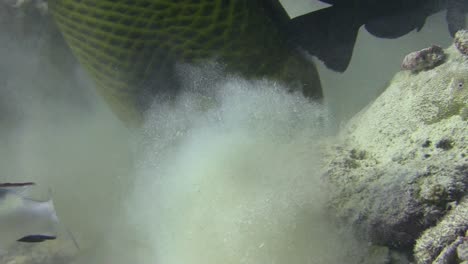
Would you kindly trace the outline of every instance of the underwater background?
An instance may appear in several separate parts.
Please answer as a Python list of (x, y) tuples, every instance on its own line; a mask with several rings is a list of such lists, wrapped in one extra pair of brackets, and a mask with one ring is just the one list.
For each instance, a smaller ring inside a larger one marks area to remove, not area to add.
[[(250, 80), (234, 74), (226, 74), (218, 64), (209, 62), (196, 66), (182, 64), (177, 66), (176, 74), (182, 85), (177, 100), (169, 102), (162, 98), (153, 99), (140, 128), (131, 130), (116, 116), (96, 90), (92, 79), (71, 54), (69, 49), (61, 44), (55, 45), (53, 54), (45, 47), (62, 37), (51, 32), (47, 19), (28, 20), (28, 11), (12, 14), (10, 9), (0, 14), (0, 182), (34, 181), (43, 189), (36, 195), (44, 198), (50, 188), (58, 216), (65, 230), (56, 242), (10, 247), (11, 254), (0, 258), (5, 263), (156, 263), (164, 264), (197, 263), (407, 263), (372, 259), (374, 248), (363, 238), (355, 234), (352, 226), (335, 221), (328, 210), (330, 191), (324, 182), (321, 162), (324, 145), (356, 114), (375, 100), (387, 87), (407, 54), (435, 44), (447, 49), (453, 41), (447, 29), (444, 11), (431, 15), (423, 28), (396, 39), (379, 39), (360, 28), (352, 59), (346, 72), (338, 73), (329, 69), (319, 59), (314, 59), (323, 89), (323, 103), (312, 101), (297, 92), (288, 92), (286, 85), (270, 80)], [(311, 1), (283, 0), (283, 4), (292, 17), (313, 8)], [(466, 140), (460, 149), (466, 153)], [(78, 241), (79, 249), (74, 246), (72, 240)]]

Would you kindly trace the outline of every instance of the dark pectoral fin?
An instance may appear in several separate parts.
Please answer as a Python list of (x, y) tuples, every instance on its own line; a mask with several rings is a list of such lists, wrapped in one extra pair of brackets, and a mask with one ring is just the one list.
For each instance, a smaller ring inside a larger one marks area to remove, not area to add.
[(324, 62), (327, 67), (333, 70), (341, 72), (345, 71), (349, 65), (359, 29), (362, 24), (359, 15), (347, 8), (342, 8), (334, 6), (297, 17), (291, 20), (289, 24), (290, 37), (293, 43), (304, 49)]
[(333, 5), (336, 4), (338, 4), (336, 3), (340, 1), (332, 0), (320, 0), (318, 1)]
[(468, 1), (464, 0), (449, 0), (447, 9), (446, 18), (448, 24), (448, 28), (451, 36), (454, 37), (456, 32), (466, 27), (466, 15), (468, 11)]
[(35, 185), (35, 183), (33, 182), (23, 182), (21, 183), (0, 183), (0, 188), (6, 188), (17, 187), (21, 187)]
[(380, 5), (372, 7), (374, 11), (371, 15), (371, 18), (367, 21), (365, 27), (369, 33), (377, 37), (384, 38), (398, 38), (414, 30), (418, 31), (422, 29), (425, 23), (427, 17), (440, 11), (445, 8), (446, 4), (445, 1), (437, 0), (415, 0), (413, 1), (395, 1), (389, 2), (384, 6)]
[(387, 38), (392, 39), (397, 38), (403, 36), (416, 29), (418, 31), (424, 26), (426, 17), (418, 14), (414, 14), (409, 12), (403, 12), (396, 14), (391, 14), (386, 16), (378, 17), (369, 21), (365, 25), (365, 27), (368, 32), (374, 36), (381, 38)]
[(21, 238), (17, 240), (18, 242), (31, 243), (37, 243), (42, 242), (48, 240), (55, 240), (56, 238), (55, 236), (41, 235), (30, 235)]

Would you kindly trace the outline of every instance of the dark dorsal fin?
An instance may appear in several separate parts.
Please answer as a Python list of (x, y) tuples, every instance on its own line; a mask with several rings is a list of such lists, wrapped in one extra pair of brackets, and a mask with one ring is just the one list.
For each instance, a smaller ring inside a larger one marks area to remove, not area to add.
[(358, 32), (363, 23), (354, 17), (353, 11), (347, 7), (332, 6), (294, 18), (288, 25), (288, 31), (290, 39), (295, 45), (300, 47), (307, 51), (312, 55), (318, 57), (330, 69), (341, 72), (345, 71), (350, 62)]
[(292, 45), (303, 49), (307, 51), (312, 55), (317, 57), (324, 62), (327, 67), (333, 70), (341, 72), (345, 71), (350, 62), (358, 30), (361, 24), (357, 25), (350, 19), (342, 18), (350, 15), (345, 13), (350, 11), (348, 9), (344, 10), (333, 6), (299, 16), (293, 19), (291, 19), (279, 0), (261, 0), (262, 4), (268, 15), (279, 29), (286, 32)]

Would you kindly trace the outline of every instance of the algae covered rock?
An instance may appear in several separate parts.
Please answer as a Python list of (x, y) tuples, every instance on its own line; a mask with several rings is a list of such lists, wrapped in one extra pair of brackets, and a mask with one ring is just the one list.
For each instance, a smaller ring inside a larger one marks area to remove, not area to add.
[(386, 91), (370, 105), (353, 118), (341, 132), (338, 143), (330, 147), (326, 154), (324, 178), (330, 183), (330, 208), (342, 220), (353, 225), (358, 233), (375, 244), (410, 251), (416, 240), (424, 230), (434, 225), (467, 193), (468, 179), (468, 148), (467, 144), (468, 126), (467, 118), (468, 100), (468, 59), (452, 46), (444, 52), (447, 56), (446, 62), (432, 69), (415, 73), (407, 71), (397, 73)]
[(468, 261), (468, 231), (465, 235), (465, 236), (462, 243), (457, 247), (457, 256), (460, 261)]
[[(461, 252), (464, 250), (460, 246), (464, 244), (466, 231), (468, 228), (468, 199), (464, 199), (453, 209), (435, 226), (425, 231), (422, 236), (418, 239), (414, 249), (414, 252), (416, 263), (420, 264), (439, 263), (455, 263), (457, 256), (457, 252)], [(458, 257), (461, 261), (466, 260), (464, 256), (460, 253)]]
[(422, 50), (413, 52), (407, 55), (404, 59), (401, 67), (405, 70), (409, 70), (415, 73), (419, 72), (419, 71), (432, 69), (443, 62), (445, 58), (445, 54), (442, 48), (436, 45), (432, 45), (431, 47), (423, 49)]
[(464, 29), (459, 31), (455, 34), (454, 43), (455, 46), (462, 54), (467, 55), (468, 55), (468, 30)]

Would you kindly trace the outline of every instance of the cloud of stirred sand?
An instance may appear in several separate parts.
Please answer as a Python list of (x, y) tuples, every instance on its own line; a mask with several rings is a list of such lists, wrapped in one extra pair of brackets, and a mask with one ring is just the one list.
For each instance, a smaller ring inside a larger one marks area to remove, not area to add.
[(222, 77), (222, 72), (211, 69), (207, 70), (185, 67), (182, 72), (186, 79), (185, 90), (174, 103), (156, 101), (148, 116), (139, 141), (139, 150), (133, 186), (125, 203), (125, 212), (115, 229), (127, 234), (117, 233), (110, 236), (108, 248), (102, 252), (107, 256), (100, 260), (115, 263), (159, 263), (163, 264), (240, 263), (359, 263), (359, 259), (364, 250), (348, 231), (338, 228), (327, 218), (325, 209), (326, 191), (319, 174), (321, 138), (330, 132), (328, 114), (324, 107), (308, 100), (299, 95), (285, 92), (286, 88), (270, 81), (248, 81), (235, 77)]
[(296, 94), (287, 93), (285, 87), (270, 81), (247, 81), (235, 76), (227, 76), (217, 67), (198, 68), (180, 67), (184, 88), (175, 102), (155, 101), (141, 130), (129, 132), (110, 112), (93, 90), (91, 83), (75, 64), (68, 76), (46, 60), (36, 39), (30, 37), (31, 45), (18, 46), (18, 41), (7, 34), (1, 36), (0, 88), (0, 147), (1, 181), (36, 181), (45, 191), (51, 187), (58, 214), (64, 225), (74, 234), (81, 247), (76, 263), (202, 264), (235, 263), (358, 263), (363, 250), (348, 232), (334, 225), (325, 213), (326, 189), (322, 184), (319, 172), (321, 138), (330, 132), (330, 120), (325, 108)]

